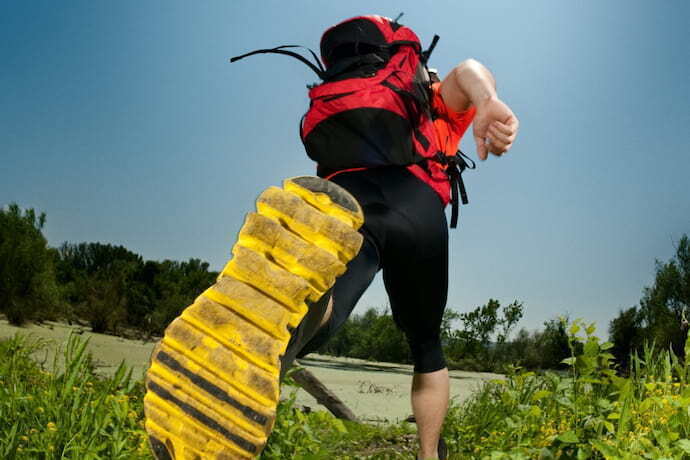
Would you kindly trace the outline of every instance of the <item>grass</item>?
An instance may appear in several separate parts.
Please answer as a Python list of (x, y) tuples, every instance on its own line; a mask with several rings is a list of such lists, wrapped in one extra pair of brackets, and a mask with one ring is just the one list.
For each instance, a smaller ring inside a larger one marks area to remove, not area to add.
[[(467, 401), (451, 406), (444, 428), (444, 435), (454, 459), (675, 459), (690, 458), (690, 368), (670, 352), (647, 347), (641, 356), (634, 356), (626, 378), (614, 372), (609, 343), (600, 343), (592, 328), (575, 321), (569, 328), (572, 356), (565, 362), (571, 367), (568, 374), (547, 373), (538, 375), (514, 367), (506, 379), (488, 382)], [(45, 356), (52, 345), (43, 340), (17, 335), (0, 343), (0, 459), (150, 459), (143, 423), (143, 385), (123, 363), (111, 376), (99, 375), (81, 337), (73, 335), (48, 366), (36, 360), (36, 356)], [(294, 394), (278, 407), (279, 417), (262, 459), (380, 459), (413, 458), (416, 445), (413, 426), (405, 423), (385, 426), (343, 422), (324, 412), (305, 413), (296, 407)], [(685, 352), (690, 356), (690, 339)]]
[[(151, 459), (144, 428), (143, 405), (144, 388), (140, 379), (133, 379), (131, 368), (121, 364), (112, 376), (98, 374), (92, 357), (86, 350), (88, 341), (75, 334), (71, 334), (64, 348), (53, 354), (50, 341), (18, 335), (0, 342), (0, 459)], [(278, 409), (279, 416), (272, 436), (261, 459), (313, 458), (374, 459), (397, 458), (404, 451), (412, 455), (414, 447), (413, 429), (408, 424), (381, 426), (344, 422), (325, 412), (304, 413), (295, 407), (295, 386), (291, 397), (281, 403)], [(36, 356), (52, 356), (50, 365), (36, 360)]]
[(85, 351), (86, 343), (73, 334), (62, 351), (63, 364), (59, 364), (59, 355), (56, 353), (49, 371), (30, 357), (47, 348), (47, 342), (18, 335), (0, 343), (0, 459), (52, 459), (67, 458), (90, 459), (128, 459), (149, 458), (145, 434), (142, 428), (143, 408), (142, 403), (143, 385), (131, 378), (131, 372), (122, 364), (111, 378), (101, 378), (95, 373), (92, 358)]

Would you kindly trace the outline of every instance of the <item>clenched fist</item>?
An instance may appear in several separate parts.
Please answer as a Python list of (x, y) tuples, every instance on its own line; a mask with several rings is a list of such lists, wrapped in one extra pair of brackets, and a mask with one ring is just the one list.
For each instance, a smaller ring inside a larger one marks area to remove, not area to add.
[(516, 137), (519, 125), (519, 121), (510, 108), (495, 96), (484, 100), (476, 106), (477, 111), (473, 123), (473, 133), (475, 140), (477, 149), (477, 153), (480, 160), (486, 160), (489, 151), (495, 155), (500, 156), (507, 152), (511, 147)]

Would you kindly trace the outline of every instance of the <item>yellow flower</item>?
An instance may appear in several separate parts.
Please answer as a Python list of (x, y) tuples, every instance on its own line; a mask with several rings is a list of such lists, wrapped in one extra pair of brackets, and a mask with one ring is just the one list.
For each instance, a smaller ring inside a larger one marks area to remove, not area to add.
[(43, 407), (40, 406), (35, 410), (39, 413), (44, 413), (45, 411)]
[(19, 438), (23, 441), (28, 441), (29, 437), (28, 439), (28, 436), (22, 436)]
[(50, 431), (57, 431), (57, 427), (54, 422), (49, 422), (47, 425), (47, 429)]
[(34, 434), (38, 432), (38, 430), (34, 428), (31, 428), (29, 433), (32, 434)]

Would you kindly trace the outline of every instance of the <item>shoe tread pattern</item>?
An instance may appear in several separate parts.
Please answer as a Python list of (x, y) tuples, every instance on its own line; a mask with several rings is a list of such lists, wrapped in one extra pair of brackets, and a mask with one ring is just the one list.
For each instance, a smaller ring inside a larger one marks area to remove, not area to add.
[(317, 300), (328, 290), (359, 250), (363, 239), (357, 230), (364, 220), (361, 208), (348, 193), (336, 185), (318, 178), (305, 176), (286, 180), (282, 188), (270, 187), (257, 198), (257, 212), (249, 213), (232, 250), (232, 257), (219, 276), (217, 282), (206, 290), (169, 325), (160, 343), (155, 347), (146, 377), (145, 415), (151, 448), (156, 459), (252, 459), (259, 455), (273, 427), (279, 395), (279, 360), (286, 349), (291, 330), (298, 325), (308, 310), (307, 302)]

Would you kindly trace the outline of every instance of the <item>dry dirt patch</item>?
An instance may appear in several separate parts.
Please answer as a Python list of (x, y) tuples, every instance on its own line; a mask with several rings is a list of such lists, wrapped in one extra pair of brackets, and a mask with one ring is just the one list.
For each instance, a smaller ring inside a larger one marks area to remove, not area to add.
[[(362, 421), (377, 422), (398, 422), (407, 418), (411, 413), (409, 395), (412, 376), (412, 366), (392, 363), (373, 362), (349, 358), (340, 358), (313, 354), (299, 361), (301, 365), (309, 370), (343, 401)], [(451, 371), (451, 397), (459, 401), (466, 399), (484, 381), (504, 377), (498, 374), (458, 371)], [(324, 409), (306, 391), (299, 389), (297, 396), (297, 404), (308, 406), (314, 409)]]

